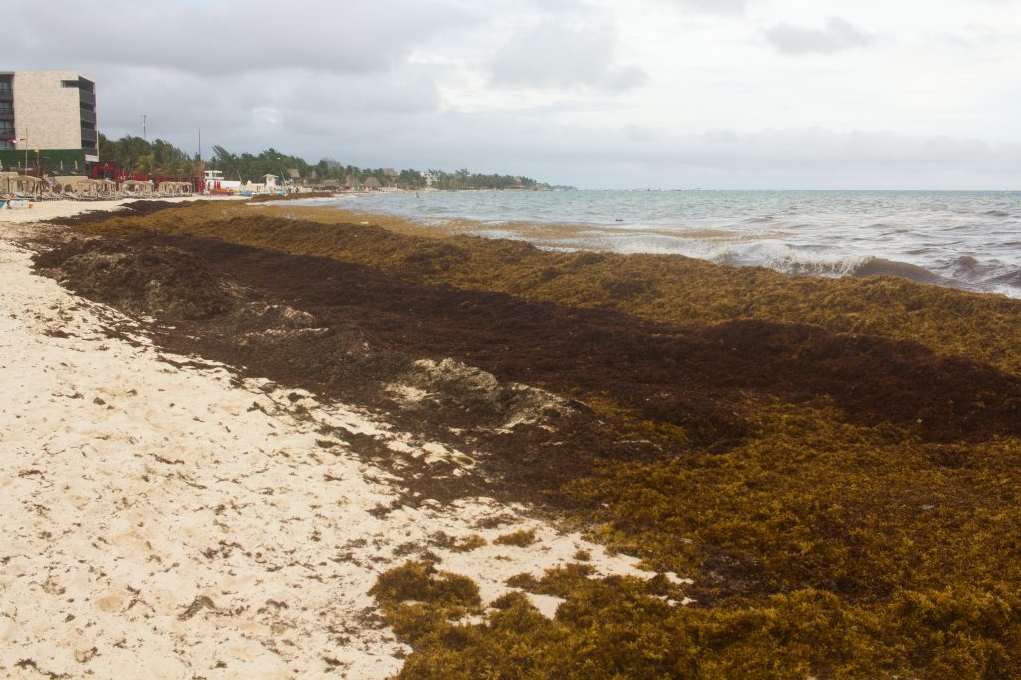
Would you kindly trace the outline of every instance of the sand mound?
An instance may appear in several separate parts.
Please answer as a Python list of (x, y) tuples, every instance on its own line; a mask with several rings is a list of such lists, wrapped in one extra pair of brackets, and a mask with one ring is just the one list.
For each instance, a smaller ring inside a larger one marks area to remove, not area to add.
[(418, 360), (401, 376), (401, 381), (386, 387), (406, 408), (429, 400), (446, 408), (454, 408), (477, 417), (482, 421), (492, 421), (503, 429), (510, 429), (520, 424), (531, 424), (571, 410), (563, 399), (549, 392), (518, 383), (502, 383), (492, 374), (447, 357), (439, 362), (428, 359)]

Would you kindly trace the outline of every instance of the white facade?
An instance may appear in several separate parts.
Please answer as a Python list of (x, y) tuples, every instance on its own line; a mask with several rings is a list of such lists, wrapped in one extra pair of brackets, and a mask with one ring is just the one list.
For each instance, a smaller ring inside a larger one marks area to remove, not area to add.
[(206, 193), (228, 192), (234, 194), (239, 193), (242, 189), (242, 182), (238, 180), (227, 180), (223, 178), (222, 170), (206, 170), (204, 173), (204, 180)]
[(242, 190), (254, 194), (252, 195), (280, 193), (282, 187), (277, 182), (277, 175), (265, 174), (263, 183), (254, 183), (250, 181), (243, 185)]

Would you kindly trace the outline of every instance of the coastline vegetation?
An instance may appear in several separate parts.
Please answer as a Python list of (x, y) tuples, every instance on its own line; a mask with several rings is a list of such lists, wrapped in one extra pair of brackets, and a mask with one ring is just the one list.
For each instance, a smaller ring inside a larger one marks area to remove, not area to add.
[[(430, 185), (422, 171), (411, 169), (362, 168), (324, 157), (316, 163), (269, 148), (257, 154), (246, 152), (235, 154), (220, 146), (212, 146), (213, 156), (202, 159), (197, 154), (190, 155), (161, 138), (150, 142), (140, 137), (127, 135), (118, 140), (111, 140), (99, 134), (99, 154), (101, 162), (116, 162), (133, 173), (178, 177), (199, 177), (203, 169), (221, 171), (226, 179), (233, 180), (261, 182), (267, 173), (289, 178), (288, 170), (296, 169), (301, 179), (311, 185), (322, 184), (327, 181), (363, 185), (373, 177), (381, 185), (410, 190), (423, 189)], [(440, 190), (523, 189), (550, 189), (548, 185), (527, 177), (507, 175), (474, 173), (463, 167), (453, 173), (435, 169), (427, 171), (432, 178), (431, 187)]]
[(177, 177), (190, 177), (198, 175), (198, 156), (193, 157), (166, 141), (159, 139), (149, 142), (141, 137), (126, 135), (118, 140), (112, 140), (99, 133), (99, 156), (101, 162), (117, 162), (127, 171), (138, 174), (154, 174)]
[[(512, 577), (514, 591), (483, 609), (475, 583), (426, 562), (409, 562), (382, 574), (373, 592), (398, 636), (413, 647), (400, 678), (848, 678), (1003, 679), (1021, 677), (1021, 435), (1021, 401), (1016, 388), (1021, 381), (1021, 302), (881, 277), (836, 280), (792, 277), (761, 269), (725, 267), (680, 257), (547, 252), (520, 242), (426, 236), (409, 224), (397, 229), (304, 220), (296, 209), (202, 204), (145, 214), (83, 219), (77, 228), (94, 235), (129, 238), (149, 233), (214, 239), (301, 256), (315, 256), (362, 265), (421, 285), (503, 293), (519, 299), (626, 314), (665, 337), (686, 333), (703, 340), (701, 357), (733, 356), (732, 364), (766, 362), (771, 358), (742, 354), (773, 331), (786, 362), (772, 376), (806, 380), (846, 359), (856, 372), (838, 374), (848, 390), (840, 396), (816, 391), (786, 399), (770, 397), (774, 385), (692, 394), (693, 408), (680, 419), (667, 397), (631, 400), (613, 389), (555, 382), (556, 372), (541, 387), (584, 402), (621, 444), (640, 440), (652, 455), (604, 457), (554, 490), (560, 513), (608, 547), (640, 556), (656, 578), (597, 577), (581, 554), (578, 563), (536, 577)], [(716, 399), (742, 426), (726, 433), (695, 402)], [(545, 618), (530, 602), (527, 592), (563, 599), (553, 619)], [(887, 405), (891, 414), (854, 415), (855, 398)], [(992, 392), (957, 389), (962, 378), (1010, 388)], [(563, 432), (561, 448), (593, 446), (579, 433)], [(933, 394), (941, 401), (938, 419), (921, 414)], [(902, 398), (892, 378), (918, 382)], [(689, 587), (665, 577), (669, 571), (694, 580)], [(515, 545), (529, 537), (507, 536), (495, 542)], [(893, 365), (899, 376), (881, 375)]]

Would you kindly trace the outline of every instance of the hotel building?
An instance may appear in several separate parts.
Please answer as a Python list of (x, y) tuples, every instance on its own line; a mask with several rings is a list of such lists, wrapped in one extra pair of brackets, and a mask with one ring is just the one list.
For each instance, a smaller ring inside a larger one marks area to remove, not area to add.
[(65, 71), (0, 71), (0, 162), (5, 170), (23, 168), (26, 164), (34, 169), (39, 160), (47, 171), (84, 172), (86, 162), (98, 162), (98, 138), (95, 83), (77, 72)]

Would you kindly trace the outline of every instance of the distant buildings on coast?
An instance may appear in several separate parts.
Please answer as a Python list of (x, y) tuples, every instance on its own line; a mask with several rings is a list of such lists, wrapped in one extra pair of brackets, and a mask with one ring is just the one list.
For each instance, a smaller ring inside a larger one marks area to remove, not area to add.
[[(100, 161), (96, 82), (76, 71), (0, 71), (0, 171), (39, 178), (56, 190), (58, 177), (83, 176), (97, 181), (128, 182), (190, 182), (197, 191), (213, 189), (229, 192), (271, 193), (320, 190), (331, 191), (460, 190), (550, 190), (550, 186), (522, 176), (472, 173), (463, 168), (454, 172), (386, 168), (364, 169), (324, 159), (314, 166), (297, 157), (287, 156), (271, 149), (256, 156), (244, 153), (239, 157), (215, 146), (216, 155), (205, 163), (157, 138), (154, 146), (129, 135), (119, 142), (104, 140), (104, 160)], [(203, 170), (218, 172), (217, 176), (203, 176)], [(59, 184), (65, 188), (75, 183), (62, 180)]]
[(96, 109), (96, 83), (76, 71), (0, 71), (0, 164), (6, 169), (45, 168), (50, 171), (67, 172), (85, 172), (86, 163), (99, 161), (98, 141), (99, 137)]
[(250, 181), (233, 180), (225, 179), (221, 170), (205, 170), (201, 189), (204, 193), (216, 195), (264, 195), (285, 193), (297, 190), (299, 187), (304, 188), (299, 174), (296, 182), (293, 178), (297, 172), (294, 168), (287, 171), (289, 179), (285, 178), (283, 185), (279, 184), (277, 175), (267, 173), (263, 177), (263, 181), (259, 183)]

